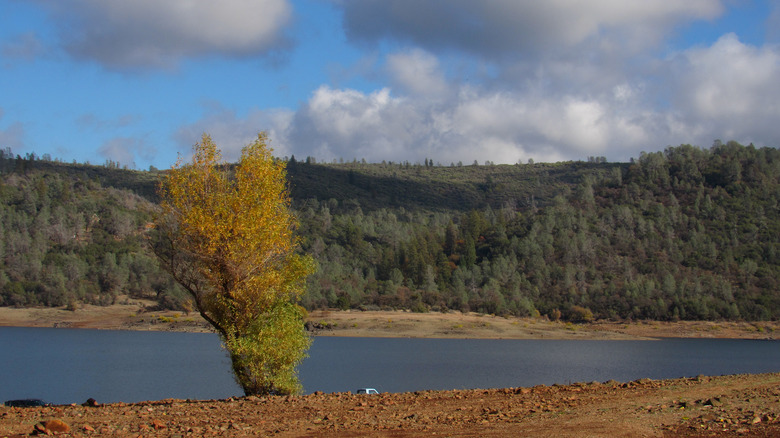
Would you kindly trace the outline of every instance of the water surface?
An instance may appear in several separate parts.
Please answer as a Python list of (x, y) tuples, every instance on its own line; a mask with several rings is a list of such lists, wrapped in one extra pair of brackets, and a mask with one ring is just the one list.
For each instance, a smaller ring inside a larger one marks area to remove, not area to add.
[[(310, 356), (299, 368), (305, 393), (353, 391), (360, 387), (373, 387), (384, 392), (399, 392), (432, 389), (456, 389), (510, 387), (591, 381), (675, 378), (680, 377), (780, 371), (780, 341), (706, 339), (667, 339), (656, 341), (487, 340), (317, 337), (309, 352)], [(215, 334), (0, 327), (0, 401), (18, 398), (40, 398), (57, 404), (80, 403), (91, 397), (101, 402), (131, 402), (169, 398), (212, 399), (242, 395), (241, 388), (233, 381), (228, 358)]]

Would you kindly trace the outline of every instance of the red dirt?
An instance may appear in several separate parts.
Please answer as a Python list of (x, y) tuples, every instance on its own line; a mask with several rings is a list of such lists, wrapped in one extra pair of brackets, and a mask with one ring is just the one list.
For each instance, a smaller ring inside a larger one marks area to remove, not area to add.
[(622, 384), (614, 382), (483, 390), (429, 391), (396, 394), (360, 395), (342, 393), (281, 397), (247, 397), (234, 399), (203, 401), (169, 400), (131, 404), (111, 404), (94, 407), (66, 406), (35, 408), (0, 407), (0, 436), (25, 436), (32, 433), (36, 424), (56, 419), (71, 427), (68, 436), (169, 437), (197, 436), (360, 437), (484, 436), (597, 437), (708, 436), (780, 436), (780, 373), (667, 380), (643, 380)]

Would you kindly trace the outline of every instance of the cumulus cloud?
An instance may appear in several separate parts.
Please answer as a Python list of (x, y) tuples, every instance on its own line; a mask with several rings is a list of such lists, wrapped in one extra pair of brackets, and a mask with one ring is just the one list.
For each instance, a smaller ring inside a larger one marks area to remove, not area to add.
[[(675, 25), (688, 20), (712, 19), (724, 9), (720, 1), (658, 2), (601, 0), (584, 3), (561, 0), (476, 2), (468, 0), (395, 1), (363, 0), (343, 3), (345, 30), (353, 41), (375, 42), (386, 39), (412, 43), (384, 56), (383, 70), (388, 86), (362, 90), (322, 85), (297, 110), (273, 111), (253, 110), (243, 116), (221, 107), (211, 108), (202, 119), (181, 129), (176, 138), (188, 148), (205, 132), (211, 133), (223, 148), (228, 147), (227, 159), (236, 159), (240, 148), (262, 130), (268, 131), (278, 155), (312, 156), (321, 160), (363, 158), (371, 162), (433, 159), (443, 164), (489, 160), (504, 163), (585, 159), (589, 156), (606, 156), (613, 160), (627, 160), (647, 151), (687, 142), (707, 147), (716, 138), (778, 146), (780, 138), (775, 125), (780, 116), (780, 92), (774, 79), (780, 74), (780, 48), (773, 46), (756, 47), (744, 44), (734, 35), (725, 35), (711, 45), (682, 50), (663, 59), (655, 49)], [(452, 60), (463, 63), (479, 60), (470, 72), (481, 75), (475, 82), (455, 76)]]
[(489, 58), (534, 54), (538, 55), (552, 49), (570, 49), (595, 39), (609, 45), (619, 44), (630, 50), (656, 43), (667, 30), (685, 20), (714, 18), (723, 11), (720, 0), (692, 0), (684, 2), (649, 2), (642, 0), (595, 0), (584, 2), (565, 0), (497, 0), (484, 2), (468, 0), (432, 0), (424, 2), (413, 0), (362, 0), (341, 3), (344, 10), (344, 25), (347, 36), (356, 41), (374, 42), (384, 39), (405, 41), (432, 51), (443, 49), (454, 49)]
[[(484, 157), (497, 162), (511, 163), (532, 158), (538, 161), (556, 161), (604, 155), (619, 160), (627, 160), (645, 151), (683, 143), (707, 146), (716, 138), (775, 145), (780, 141), (775, 125), (780, 116), (780, 94), (775, 79), (780, 73), (780, 49), (770, 46), (759, 48), (741, 43), (734, 35), (726, 35), (710, 46), (690, 49), (657, 63), (648, 76), (633, 76), (602, 93), (590, 88), (556, 90), (544, 85), (494, 88), (447, 83), (443, 78), (435, 58), (428, 52), (414, 51), (389, 56), (389, 65), (401, 92), (396, 94), (387, 88), (365, 93), (357, 90), (320, 87), (285, 126), (285, 136), (278, 139), (290, 149), (307, 148), (317, 159), (365, 158), (370, 161), (393, 160), (419, 160), (430, 156), (443, 163), (479, 160)], [(432, 99), (426, 94), (427, 84), (435, 84), (438, 99)]]
[(380, 157), (402, 156), (411, 142), (416, 139), (413, 133), (418, 130), (419, 123), (408, 123), (418, 118), (413, 114), (405, 111), (415, 112), (415, 108), (404, 105), (402, 101), (390, 96), (389, 89), (385, 88), (366, 95), (356, 90), (336, 90), (323, 86), (314, 92), (313, 96), (297, 113), (286, 131), (286, 140), (293, 145), (305, 147), (312, 151), (311, 155), (319, 159), (346, 158), (364, 158), (376, 161)]
[(780, 140), (775, 121), (780, 120), (780, 90), (777, 86), (777, 78), (780, 74), (780, 48), (771, 45), (760, 48), (742, 43), (733, 33), (723, 36), (710, 47), (690, 49), (673, 58), (670, 63), (671, 73), (669, 82), (672, 86), (672, 97), (676, 109), (694, 130), (707, 131), (718, 138), (750, 141), (755, 138), (773, 142), (776, 146)]
[(129, 69), (152, 67), (172, 67), (183, 58), (206, 55), (241, 56), (261, 55), (285, 47), (284, 29), (291, 20), (292, 10), (288, 0), (226, 0), (218, 2), (205, 2), (189, 0), (133, 0), (60, 0), (48, 3), (59, 26), (63, 45), (72, 56), (96, 61), (112, 69)]
[(531, 158), (543, 161), (554, 161), (606, 154), (611, 144), (630, 145), (639, 148), (646, 146), (647, 137), (642, 118), (653, 115), (615, 112), (607, 103), (570, 96), (562, 96), (556, 100), (505, 92), (491, 92), (463, 87), (444, 104), (423, 98), (393, 97), (388, 89), (367, 93), (347, 89), (337, 90), (321, 86), (285, 127), (285, 136), (277, 139), (289, 149), (307, 148), (315, 158), (328, 160), (339, 158), (364, 158), (370, 161), (395, 160), (422, 161), (426, 156), (442, 163), (480, 161), (487, 159), (497, 162), (513, 163)]
[(444, 95), (447, 90), (447, 83), (441, 72), (438, 59), (431, 54), (419, 49), (414, 49), (406, 52), (392, 54), (387, 57), (387, 66), (392, 80), (397, 87), (407, 93), (435, 98)]

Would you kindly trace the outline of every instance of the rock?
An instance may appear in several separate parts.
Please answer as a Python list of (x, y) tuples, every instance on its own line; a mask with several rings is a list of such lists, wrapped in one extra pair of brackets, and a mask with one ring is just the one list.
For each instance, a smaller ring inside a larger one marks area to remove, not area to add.
[(715, 407), (724, 405), (723, 404), (719, 397), (716, 397), (705, 400), (702, 404), (706, 406), (711, 406)]
[(305, 329), (310, 332), (314, 333), (318, 333), (319, 331), (326, 330), (332, 331), (334, 326), (332, 324), (319, 322), (307, 321), (304, 325)]
[(44, 422), (44, 425), (49, 431), (57, 433), (65, 433), (70, 432), (70, 426), (66, 423), (58, 419), (55, 419)]
[(713, 422), (717, 421), (717, 417), (714, 414), (710, 413), (708, 414), (706, 414), (699, 417), (700, 421), (705, 422)]
[(89, 398), (87, 401), (82, 404), (82, 406), (89, 407), (98, 407), (99, 405), (94, 398)]
[(165, 429), (167, 426), (161, 421), (157, 419), (156, 419), (152, 421), (152, 427), (156, 430)]
[(54, 419), (50, 420), (36, 424), (32, 433), (33, 435), (37, 435), (44, 434), (49, 435), (59, 433), (66, 433), (70, 432), (70, 426), (66, 423), (58, 419)]

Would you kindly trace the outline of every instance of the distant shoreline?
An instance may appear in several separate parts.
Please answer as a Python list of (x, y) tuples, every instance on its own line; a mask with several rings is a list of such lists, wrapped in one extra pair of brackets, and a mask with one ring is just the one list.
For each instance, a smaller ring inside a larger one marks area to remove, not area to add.
[[(449, 312), (414, 313), (406, 311), (328, 311), (316, 310), (309, 314), (307, 321), (312, 334), (316, 336), (389, 337), (491, 339), (575, 339), (630, 340), (671, 338), (780, 339), (780, 321), (743, 322), (721, 321), (643, 321), (625, 322), (599, 321), (582, 324), (555, 322), (540, 318), (504, 317), (471, 313)], [(105, 307), (88, 305), (73, 311), (63, 308), (18, 308), (0, 307), (0, 326), (33, 327), (48, 327), (150, 331), (213, 332), (211, 328), (196, 312), (152, 311), (153, 301), (132, 301)]]

